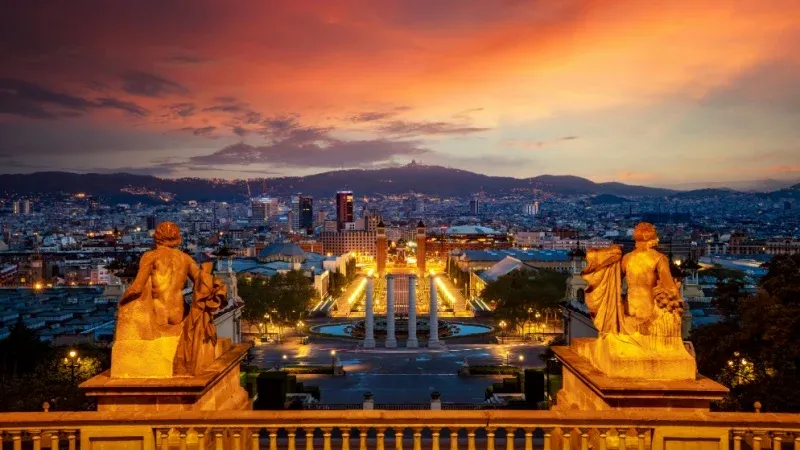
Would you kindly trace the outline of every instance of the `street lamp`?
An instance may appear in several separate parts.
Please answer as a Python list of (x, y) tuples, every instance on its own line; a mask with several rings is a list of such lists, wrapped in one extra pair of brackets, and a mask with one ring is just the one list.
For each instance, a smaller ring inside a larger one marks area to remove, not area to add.
[(330, 353), (332, 360), (331, 358), (332, 364), (332, 369), (335, 369), (335, 360), (336, 350), (331, 350)]
[(531, 333), (531, 327), (532, 323), (531, 316), (533, 311), (531, 307), (530, 306), (527, 310), (528, 315), (527, 322), (527, 332), (526, 339), (528, 338)]
[(63, 361), (64, 365), (70, 369), (72, 382), (74, 383), (75, 379), (75, 369), (80, 367), (80, 359), (77, 354), (76, 350), (70, 350), (68, 353), (68, 357), (65, 357)]
[(502, 331), (501, 332), (501, 343), (504, 343), (505, 329), (507, 325), (507, 323), (503, 320), (502, 319), (499, 323), (499, 325)]
[(283, 364), (282, 368), (286, 369), (285, 368), (286, 362), (288, 358), (286, 354), (283, 354), (282, 357)]

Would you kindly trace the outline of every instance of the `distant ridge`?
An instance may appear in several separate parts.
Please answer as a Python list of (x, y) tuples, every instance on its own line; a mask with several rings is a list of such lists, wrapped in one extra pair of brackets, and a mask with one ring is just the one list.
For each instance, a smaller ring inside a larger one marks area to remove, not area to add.
[[(284, 196), (300, 192), (319, 197), (331, 196), (338, 189), (351, 189), (358, 195), (393, 195), (411, 192), (450, 197), (466, 197), (482, 190), (487, 195), (529, 192), (533, 195), (538, 192), (562, 195), (585, 195), (589, 196), (608, 195), (620, 197), (657, 197), (675, 195), (678, 191), (615, 182), (597, 183), (581, 177), (566, 175), (542, 175), (526, 178), (490, 176), (457, 169), (413, 163), (405, 166), (371, 170), (363, 169), (336, 170), (302, 177), (280, 177), (267, 179), (268, 195)], [(93, 173), (81, 174), (65, 172), (42, 172), (30, 174), (0, 175), (0, 190), (19, 195), (67, 193), (83, 192), (117, 201), (131, 202), (138, 201), (158, 203), (164, 200), (141, 192), (149, 190), (173, 193), (176, 201), (241, 201), (247, 197), (247, 187), (244, 180), (226, 182), (199, 178), (165, 179), (152, 176), (123, 173), (105, 174)], [(260, 194), (261, 179), (249, 181), (253, 196)], [(698, 195), (717, 194), (717, 190), (699, 190)]]

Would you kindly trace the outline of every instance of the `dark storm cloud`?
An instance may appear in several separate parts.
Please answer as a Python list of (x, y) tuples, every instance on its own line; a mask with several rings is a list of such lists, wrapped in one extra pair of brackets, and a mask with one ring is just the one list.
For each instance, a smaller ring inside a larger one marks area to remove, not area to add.
[(329, 134), (334, 130), (329, 127), (325, 127), (305, 126), (301, 124), (296, 116), (277, 116), (265, 119), (262, 123), (261, 133), (268, 139), (274, 142), (279, 142), (281, 141), (293, 144), (301, 144), (312, 143), (320, 141), (333, 141)]
[(136, 116), (143, 117), (147, 115), (148, 111), (137, 104), (112, 98), (100, 98), (96, 100), (97, 107), (110, 108), (116, 108)]
[(346, 119), (354, 123), (362, 123), (379, 121), (391, 118), (411, 109), (409, 106), (399, 106), (383, 111), (367, 111), (351, 115)]
[(260, 113), (252, 109), (247, 103), (241, 102), (234, 98), (230, 97), (223, 97), (215, 99), (222, 104), (219, 104), (207, 107), (202, 110), (204, 112), (208, 112), (227, 113), (236, 122), (240, 124), (254, 125), (259, 123), (263, 119)]
[(384, 134), (400, 136), (425, 135), (451, 135), (468, 134), (480, 132), (489, 131), (490, 128), (475, 127), (459, 123), (443, 122), (422, 122), (400, 121), (393, 121), (378, 127), (378, 131)]
[(350, 121), (359, 123), (362, 122), (369, 122), (381, 120), (393, 116), (393, 114), (388, 112), (365, 112), (350, 117)]
[(218, 128), (214, 126), (207, 126), (205, 127), (187, 127), (181, 128), (181, 131), (185, 131), (190, 132), (196, 136), (209, 137), (215, 137), (211, 134)]
[(238, 126), (233, 126), (232, 128), (232, 132), (237, 135), (241, 137), (246, 136), (249, 132), (250, 131), (246, 129)]
[(286, 141), (282, 141), (262, 146), (255, 146), (244, 143), (239, 143), (228, 146), (212, 154), (190, 158), (189, 163), (196, 165), (214, 166), (219, 165), (236, 165), (267, 164), (280, 167), (313, 167), (317, 168), (362, 167), (389, 162), (393, 157), (400, 156), (406, 157), (423, 155), (430, 152), (426, 149), (420, 148), (417, 143), (404, 141), (375, 140), (353, 141), (330, 140), (324, 145), (311, 143), (297, 144)]
[(130, 94), (149, 97), (161, 97), (167, 95), (185, 95), (190, 92), (186, 87), (178, 83), (153, 74), (139, 71), (127, 71), (122, 78), (124, 91)]
[(54, 119), (60, 117), (74, 117), (82, 115), (92, 109), (117, 109), (138, 117), (148, 116), (148, 111), (135, 103), (108, 97), (91, 100), (70, 94), (58, 92), (36, 84), (18, 80), (5, 78), (0, 80), (0, 113), (8, 114), (37, 119)]
[(185, 102), (177, 103), (169, 106), (168, 108), (171, 112), (173, 116), (181, 117), (184, 118), (189, 117), (194, 115), (196, 111), (196, 104)]

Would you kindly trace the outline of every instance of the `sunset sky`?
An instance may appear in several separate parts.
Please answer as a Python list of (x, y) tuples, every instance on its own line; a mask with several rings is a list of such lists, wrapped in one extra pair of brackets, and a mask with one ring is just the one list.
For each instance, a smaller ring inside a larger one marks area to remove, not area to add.
[(669, 187), (738, 180), (800, 179), (800, 2), (796, 0), (252, 0), (43, 0), (0, 2), (0, 172), (21, 173), (50, 170), (145, 173), (166, 177), (188, 176), (234, 178), (308, 174), (346, 167), (385, 167), (413, 160), (495, 175), (527, 177), (543, 174), (572, 174), (590, 179)]

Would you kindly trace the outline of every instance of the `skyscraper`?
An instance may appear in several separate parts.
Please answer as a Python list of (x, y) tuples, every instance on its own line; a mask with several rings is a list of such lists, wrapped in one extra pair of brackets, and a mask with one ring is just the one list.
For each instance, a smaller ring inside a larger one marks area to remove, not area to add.
[(470, 214), (473, 215), (478, 215), (479, 213), (479, 199), (477, 195), (476, 195), (471, 198), (470, 203)]
[(345, 223), (354, 222), (354, 216), (353, 191), (339, 191), (336, 195), (336, 202), (337, 224), (339, 231), (345, 228)]
[(298, 196), (291, 196), (292, 223), (291, 225), (293, 230), (300, 230), (307, 229), (313, 225), (313, 198), (309, 196), (298, 195)]

